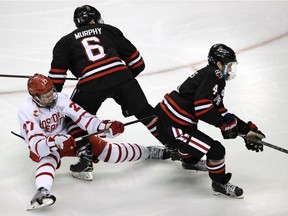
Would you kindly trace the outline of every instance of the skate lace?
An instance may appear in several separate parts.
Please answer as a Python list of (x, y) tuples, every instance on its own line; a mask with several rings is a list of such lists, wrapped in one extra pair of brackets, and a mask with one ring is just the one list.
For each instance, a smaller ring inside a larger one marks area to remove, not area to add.
[(149, 158), (152, 159), (160, 159), (164, 156), (163, 155), (164, 150), (159, 148), (152, 147), (148, 147), (149, 151), (150, 151), (149, 154)]
[(31, 204), (39, 201), (36, 200), (38, 200), (42, 201), (44, 197), (46, 197), (50, 195), (49, 191), (46, 189), (42, 187), (40, 188), (39, 188), (34, 196), (31, 201)]
[(40, 190), (37, 191), (38, 194), (44, 196), (49, 195), (49, 191), (45, 188), (42, 187), (38, 189)]
[(236, 196), (235, 192), (236, 188), (236, 186), (232, 184), (228, 183), (224, 186), (224, 187), (227, 194), (229, 194), (233, 196)]

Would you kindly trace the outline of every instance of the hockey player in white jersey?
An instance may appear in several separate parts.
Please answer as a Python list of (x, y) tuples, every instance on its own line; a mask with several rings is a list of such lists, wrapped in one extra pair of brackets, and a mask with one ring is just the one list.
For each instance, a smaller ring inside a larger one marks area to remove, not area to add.
[[(34, 161), (38, 163), (35, 176), (35, 180), (37, 192), (31, 201), (31, 209), (52, 205), (56, 200), (55, 196), (51, 195), (50, 193), (54, 178), (56, 169), (60, 167), (61, 158), (67, 156), (76, 156), (76, 144), (73, 135), (69, 135), (65, 120), (65, 116), (71, 118), (82, 129), (90, 133), (105, 131), (99, 135), (103, 137), (108, 137), (112, 138), (121, 134), (124, 130), (124, 124), (118, 121), (101, 120), (96, 116), (90, 114), (77, 104), (71, 101), (68, 96), (62, 93), (57, 93), (51, 80), (45, 76), (40, 74), (36, 74), (29, 78), (27, 86), (30, 97), (19, 107), (18, 116), (20, 126), (21, 134), (24, 138), (30, 151), (30, 158)], [(94, 161), (100, 160), (106, 162), (115, 163), (127, 161), (132, 161), (149, 159), (166, 159), (168, 153), (164, 148), (155, 146), (145, 147), (138, 144), (124, 143), (110, 143), (96, 136), (90, 136), (89, 141), (92, 147), (91, 152)], [(74, 177), (86, 180), (93, 180), (92, 174), (93, 166), (89, 169), (79, 166), (72, 174)]]

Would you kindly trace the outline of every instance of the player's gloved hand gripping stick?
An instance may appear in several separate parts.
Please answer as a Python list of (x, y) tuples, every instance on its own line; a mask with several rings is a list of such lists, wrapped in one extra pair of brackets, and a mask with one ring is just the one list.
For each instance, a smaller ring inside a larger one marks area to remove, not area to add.
[[(103, 130), (95, 132), (95, 133), (88, 134), (81, 137), (75, 138), (76, 143), (77, 142), (87, 138), (90, 136), (95, 135), (102, 134), (100, 135), (105, 134), (107, 138), (109, 135), (107, 137), (107, 135), (109, 132), (107, 134), (106, 130), (110, 130), (109, 126), (108, 128), (105, 128), (104, 126)], [(136, 123), (137, 123), (144, 120), (155, 117), (155, 115), (151, 115), (153, 116), (150, 116), (140, 119), (128, 122), (122, 125), (126, 126)], [(103, 122), (107, 121), (108, 120), (104, 120)], [(108, 122), (105, 123), (109, 124), (109, 120)], [(116, 135), (117, 137), (117, 134)]]
[[(114, 132), (113, 133), (113, 128), (111, 128), (111, 122), (107, 120), (105, 120), (103, 121), (105, 125), (104, 124), (103, 130), (98, 131), (94, 133), (88, 134), (81, 137), (75, 138), (75, 142), (77, 142), (87, 138), (93, 135), (97, 135), (100, 134), (107, 137), (107, 135), (111, 137), (116, 136), (120, 134), (121, 130), (123, 130), (125, 129), (121, 127), (123, 126), (126, 126), (140, 122), (144, 120), (156, 117), (155, 115), (151, 115), (151, 116), (146, 117), (132, 121), (128, 122), (124, 124), (117, 122), (119, 121), (114, 121), (118, 123), (118, 128), (115, 128)], [(12, 134), (16, 136), (22, 138), (20, 139), (25, 139), (22, 136), (12, 131), (11, 132)], [(122, 126), (120, 125), (122, 124)]]

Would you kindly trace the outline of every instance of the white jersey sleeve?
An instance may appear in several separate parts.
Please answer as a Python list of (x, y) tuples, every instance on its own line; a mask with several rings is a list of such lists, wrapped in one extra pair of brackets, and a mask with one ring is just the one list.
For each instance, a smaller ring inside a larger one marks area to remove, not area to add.
[(48, 146), (47, 145), (47, 140), (45, 132), (40, 128), (39, 121), (40, 120), (39, 115), (39, 109), (36, 105), (32, 100), (32, 98), (29, 98), (19, 107), (18, 112), (18, 119), (20, 127), (20, 132), (23, 137), (28, 145), (29, 149), (40, 157), (42, 157), (46, 156), (50, 154), (50, 150)]
[(58, 93), (58, 100), (57, 104), (63, 108), (63, 114), (66, 116), (70, 117), (81, 129), (85, 130), (90, 134), (98, 131), (98, 127), (101, 122), (101, 120), (96, 116), (91, 114), (82, 108), (81, 106), (74, 102), (72, 102), (68, 96), (62, 93)]
[(50, 136), (58, 134), (67, 134), (67, 129), (65, 121), (65, 116), (70, 117), (73, 121), (77, 123), (80, 128), (87, 131), (89, 133), (93, 133), (98, 131), (97, 129), (101, 121), (100, 119), (84, 110), (81, 106), (71, 101), (67, 95), (62, 93), (58, 93), (58, 99), (55, 106), (53, 108), (49, 109), (37, 106), (30, 96), (18, 109), (18, 119), (20, 126), (20, 132), (29, 146), (30, 150), (36, 154), (41, 157), (47, 156), (51, 151), (47, 144), (47, 140)]

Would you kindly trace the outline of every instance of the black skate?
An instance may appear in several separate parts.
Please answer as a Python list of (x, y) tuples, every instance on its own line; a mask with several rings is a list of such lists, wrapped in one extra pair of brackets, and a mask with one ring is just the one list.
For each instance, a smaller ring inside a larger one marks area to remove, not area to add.
[(212, 189), (215, 193), (216, 191), (215, 195), (220, 195), (222, 194), (231, 197), (241, 199), (243, 198), (243, 189), (230, 183), (229, 182), (225, 184), (221, 184), (213, 181), (212, 184)]
[(89, 181), (92, 181), (93, 179), (92, 170), (93, 172), (93, 161), (92, 163), (93, 156), (92, 152), (87, 148), (89, 146), (87, 145), (82, 147), (77, 151), (79, 159), (79, 162), (73, 165), (70, 165), (70, 169), (72, 172), (72, 176), (78, 179)]
[(149, 157), (146, 159), (160, 159), (165, 160), (170, 158), (170, 154), (169, 150), (164, 147), (154, 146), (151, 146), (147, 147), (149, 150)]
[(191, 163), (183, 161), (182, 162), (182, 168), (185, 169), (189, 170), (204, 171), (208, 171), (206, 164), (206, 160), (202, 160), (202, 158), (198, 163), (194, 164), (196, 163)]
[(50, 194), (48, 190), (43, 187), (42, 187), (40, 188), (39, 188), (34, 196), (31, 201), (31, 206), (27, 208), (27, 212), (28, 211), (36, 209), (41, 208), (52, 205), (55, 203), (56, 199), (56, 197)]

